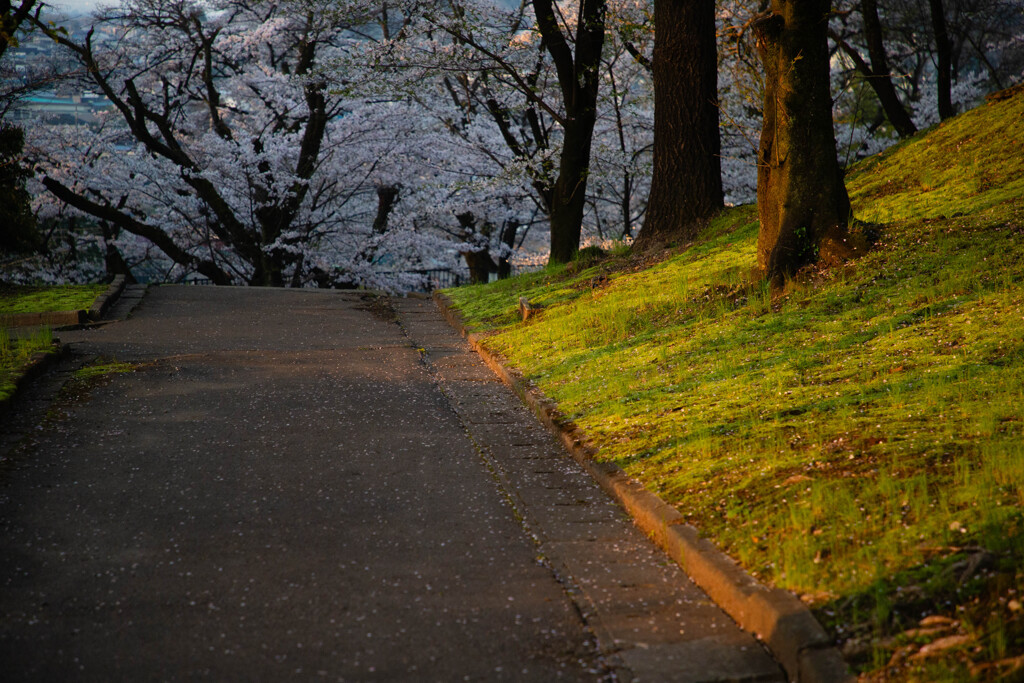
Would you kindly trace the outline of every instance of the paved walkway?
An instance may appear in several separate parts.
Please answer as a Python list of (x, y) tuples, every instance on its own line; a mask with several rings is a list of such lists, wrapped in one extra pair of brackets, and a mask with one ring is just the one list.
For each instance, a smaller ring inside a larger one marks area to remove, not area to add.
[(0, 476), (0, 667), (6, 680), (212, 679), (217, 680), (601, 680), (744, 681), (781, 680), (777, 666), (643, 537), (441, 319), (429, 300), (396, 299), (393, 308), (352, 293), (183, 287), (152, 288), (130, 319), (95, 330), (60, 334), (78, 360), (98, 355), (141, 364), (136, 372), (114, 376), (82, 392), (64, 392), (40, 430), (35, 419), (69, 369), (55, 375), (3, 423)]

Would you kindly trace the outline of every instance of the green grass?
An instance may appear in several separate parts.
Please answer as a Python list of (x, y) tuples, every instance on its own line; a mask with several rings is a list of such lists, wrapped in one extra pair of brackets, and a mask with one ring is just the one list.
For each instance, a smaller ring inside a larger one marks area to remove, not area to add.
[[(107, 285), (39, 286), (24, 286), (0, 284), (0, 316), (24, 313), (34, 313), (88, 309), (96, 298), (106, 290)], [(45, 329), (25, 339), (10, 338), (6, 331), (0, 329), (0, 400), (13, 394), (17, 380), (31, 356), (37, 352), (54, 350), (50, 329)]]
[(26, 338), (10, 338), (5, 330), (0, 329), (0, 400), (6, 399), (14, 393), (17, 379), (22, 373), (25, 367), (34, 354), (41, 352), (51, 353), (55, 351), (51, 332), (47, 327)]
[(107, 289), (107, 285), (72, 285), (51, 287), (0, 285), (0, 315), (27, 313), (82, 310), (90, 308), (94, 300)]
[(103, 360), (92, 364), (84, 366), (76, 371), (74, 375), (74, 380), (87, 381), (115, 374), (120, 374), (132, 372), (137, 368), (135, 364), (113, 360), (109, 361)]
[[(855, 668), (894, 680), (965, 680), (1006, 674), (1009, 659), (1024, 652), (1024, 585), (1024, 144), (1020, 135), (1024, 96), (965, 113), (852, 170), (847, 180), (857, 218), (880, 224), (880, 240), (872, 251), (844, 269), (803, 273), (772, 300), (767, 285), (753, 277), (757, 223), (752, 206), (729, 210), (711, 224), (699, 245), (651, 265), (620, 255), (586, 267), (556, 267), (508, 281), (448, 291), (472, 329), (491, 333), (485, 343), (519, 368), (588, 434), (600, 453), (680, 509), (687, 519), (761, 579), (800, 593), (843, 644)], [(902, 655), (947, 632), (914, 635), (919, 619), (936, 612), (957, 620), (951, 632), (970, 637), (970, 644), (925, 659)], [(519, 295), (547, 308), (523, 324), (516, 313)]]

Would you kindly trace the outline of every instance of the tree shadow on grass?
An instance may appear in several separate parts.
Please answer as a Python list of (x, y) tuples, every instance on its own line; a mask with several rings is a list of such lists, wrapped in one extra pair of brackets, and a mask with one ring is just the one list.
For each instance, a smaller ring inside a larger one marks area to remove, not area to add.
[(846, 595), (814, 608), (815, 615), (838, 642), (849, 665), (867, 681), (1024, 681), (1024, 513), (1018, 511), (1007, 523), (985, 527), (970, 535), (964, 545), (935, 548), (931, 557), (923, 563), (882, 578), (858, 593)]

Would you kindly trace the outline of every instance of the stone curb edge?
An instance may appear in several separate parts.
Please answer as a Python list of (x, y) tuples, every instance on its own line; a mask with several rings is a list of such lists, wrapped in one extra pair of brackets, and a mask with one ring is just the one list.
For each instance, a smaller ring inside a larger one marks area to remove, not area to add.
[(8, 396), (0, 399), (0, 416), (5, 415), (17, 399), (34, 380), (43, 374), (68, 354), (68, 348), (55, 341), (55, 352), (36, 352), (21, 369), (20, 375), (16, 378), (14, 391)]
[(638, 525), (742, 628), (756, 635), (769, 649), (794, 683), (853, 683), (857, 679), (849, 673), (845, 662), (827, 634), (805, 605), (791, 593), (759, 583), (722, 551), (700, 536), (695, 528), (685, 523), (681, 513), (627, 475), (616, 464), (595, 461), (595, 451), (579, 428), (559, 414), (553, 402), (528, 383), (516, 370), (506, 367), (499, 356), (486, 349), (481, 343), (482, 336), (469, 332), (449, 299), (442, 293), (434, 292), (434, 301), (448, 322), (464, 337), (498, 377), (513, 389), (520, 398), (563, 443), (572, 455), (605, 490), (623, 505)]
[(126, 286), (126, 275), (116, 275), (104, 293), (97, 297), (88, 311), (87, 316), (90, 321), (99, 321), (103, 316), (116, 301)]
[(53, 311), (47, 312), (11, 314), (0, 317), (0, 326), (9, 327), (44, 326), (55, 328), (73, 327), (100, 320), (102, 316), (117, 299), (125, 287), (125, 275), (117, 275), (103, 294), (99, 295), (88, 310)]
[(30, 313), (22, 313), (0, 316), (0, 326), (9, 328), (18, 327), (24, 327), (47, 326), (53, 328), (59, 328), (82, 325), (87, 319), (87, 312), (83, 310), (73, 310), (69, 311), (57, 311)]

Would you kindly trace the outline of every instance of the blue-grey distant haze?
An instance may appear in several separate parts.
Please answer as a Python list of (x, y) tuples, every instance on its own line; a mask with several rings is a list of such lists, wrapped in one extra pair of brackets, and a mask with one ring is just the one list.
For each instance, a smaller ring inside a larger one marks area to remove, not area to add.
[[(100, 0), (55, 0), (55, 1), (47, 3), (55, 9), (74, 14), (89, 12), (95, 10), (98, 5), (101, 4)], [(102, 2), (102, 4), (115, 4), (111, 2)]]

